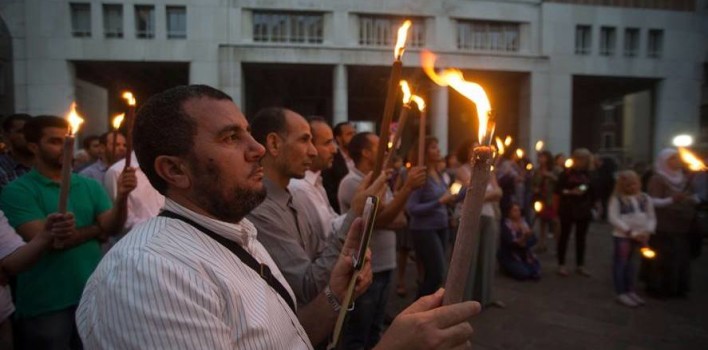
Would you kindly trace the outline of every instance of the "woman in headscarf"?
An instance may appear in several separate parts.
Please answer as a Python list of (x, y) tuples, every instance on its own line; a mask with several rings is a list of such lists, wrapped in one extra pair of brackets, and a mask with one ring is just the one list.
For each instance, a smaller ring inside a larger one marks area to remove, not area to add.
[(656, 252), (656, 258), (651, 261), (644, 261), (645, 279), (648, 293), (661, 297), (685, 296), (689, 289), (690, 257), (689, 235), (698, 199), (691, 189), (688, 180), (683, 172), (683, 166), (677, 151), (673, 149), (663, 149), (655, 160), (654, 173), (648, 183), (648, 193), (652, 198), (655, 208), (657, 221), (656, 234), (651, 237), (649, 244)]

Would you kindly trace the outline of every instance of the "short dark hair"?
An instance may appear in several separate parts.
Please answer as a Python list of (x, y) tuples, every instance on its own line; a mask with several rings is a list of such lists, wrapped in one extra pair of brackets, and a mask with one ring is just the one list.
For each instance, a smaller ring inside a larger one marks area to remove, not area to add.
[(32, 117), (28, 114), (20, 113), (16, 113), (18, 114), (12, 114), (5, 117), (2, 122), (2, 130), (5, 132), (9, 132), (16, 120), (17, 121), (25, 121), (25, 122), (29, 121)]
[(24, 133), (26, 141), (30, 143), (39, 143), (43, 135), (44, 129), (53, 127), (67, 129), (69, 128), (69, 123), (63, 118), (57, 116), (47, 115), (43, 115), (31, 118), (24, 124)]
[(271, 133), (276, 133), (282, 136), (287, 135), (287, 125), (285, 115), (287, 109), (280, 107), (267, 107), (259, 111), (251, 118), (250, 123), (251, 133), (254, 139), (262, 145), (265, 145), (267, 135)]
[(371, 132), (360, 132), (353, 136), (353, 137), (348, 145), (348, 149), (349, 155), (352, 159), (354, 163), (358, 165), (362, 157), (363, 151), (370, 148), (372, 145), (369, 139), (369, 135), (375, 135)]
[(335, 137), (341, 136), (343, 132), (343, 130), (342, 130), (345, 125), (351, 125), (351, 123), (347, 121), (348, 122), (341, 122), (335, 125), (333, 129), (333, 133)]
[[(323, 117), (319, 116), (309, 116), (308, 115), (307, 120), (312, 130), (313, 125), (317, 123), (321, 123), (326, 125), (329, 126), (329, 124)], [(312, 141), (314, 144), (315, 140), (315, 136), (314, 131), (310, 130), (312, 131)]]
[(103, 145), (107, 145), (108, 141), (108, 135), (113, 134), (119, 134), (125, 136), (120, 130), (112, 130), (114, 131), (109, 131), (102, 134), (101, 135), (99, 138), (99, 142)]
[(133, 131), (133, 144), (140, 167), (154, 188), (162, 194), (166, 195), (167, 183), (156, 173), (154, 165), (156, 158), (163, 155), (176, 156), (185, 156), (191, 154), (194, 143), (194, 137), (197, 132), (197, 124), (194, 118), (186, 113), (184, 109), (184, 104), (191, 99), (206, 98), (217, 100), (232, 100), (230, 96), (219, 90), (205, 85), (184, 85), (168, 89), (149, 98), (141, 107), (136, 114)]
[(91, 143), (97, 140), (101, 143), (105, 144), (106, 143), (101, 142), (100, 137), (96, 135), (90, 135), (88, 136), (87, 136), (83, 139), (82, 144), (83, 149), (89, 149), (91, 145)]

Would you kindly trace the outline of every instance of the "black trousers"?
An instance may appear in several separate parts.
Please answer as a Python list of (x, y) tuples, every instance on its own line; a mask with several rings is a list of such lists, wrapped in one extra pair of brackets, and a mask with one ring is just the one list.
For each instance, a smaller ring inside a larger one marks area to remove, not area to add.
[(560, 217), (561, 231), (557, 246), (558, 265), (565, 265), (565, 259), (568, 243), (573, 226), (575, 226), (576, 263), (578, 267), (584, 265), (586, 245), (586, 237), (590, 222), (590, 220), (575, 220), (565, 217)]

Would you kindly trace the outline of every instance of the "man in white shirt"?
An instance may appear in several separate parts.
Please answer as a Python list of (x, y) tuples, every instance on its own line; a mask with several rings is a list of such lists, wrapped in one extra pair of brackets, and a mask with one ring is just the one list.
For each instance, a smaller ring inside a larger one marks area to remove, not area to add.
[[(86, 349), (310, 349), (329, 335), (337, 315), (336, 310), (353, 272), (351, 256), (341, 255), (333, 270), (328, 286), (313, 302), (295, 311), (293, 305), (294, 295), (276, 266), (256, 237), (256, 230), (244, 216), (264, 200), (263, 170), (259, 163), (265, 149), (250, 136), (248, 122), (236, 105), (221, 91), (202, 85), (175, 87), (150, 98), (139, 111), (134, 130), (135, 149), (143, 170), (155, 189), (167, 197), (165, 208), (169, 211), (136, 227), (106, 255), (85, 288), (77, 313), (77, 325)], [(443, 292), (441, 291), (413, 304), (394, 321), (380, 344), (380, 349), (406, 349), (422, 345), (431, 348), (449, 348), (467, 344), (473, 330), (467, 320), (479, 311), (479, 305), (473, 302), (440, 307)], [(361, 222), (357, 221), (348, 234), (345, 249), (353, 249), (358, 243)], [(362, 278), (356, 283), (359, 291), (369, 285), (371, 276), (367, 260)], [(243, 253), (259, 264), (258, 273)]]
[[(127, 218), (124, 227), (124, 232), (126, 232), (136, 225), (158, 215), (165, 202), (165, 197), (153, 188), (145, 174), (139, 166), (138, 159), (133, 151), (130, 156), (132, 157), (131, 166), (136, 168), (137, 187), (130, 194), (128, 198), (128, 209)], [(116, 195), (116, 186), (119, 175), (124, 169), (126, 160), (123, 158), (109, 167), (104, 176), (103, 184), (110, 197), (114, 199)]]
[(331, 167), (337, 150), (335, 144), (332, 130), (323, 118), (315, 117), (309, 119), (312, 136), (312, 142), (318, 154), (313, 160), (310, 169), (306, 171), (303, 179), (292, 178), (287, 188), (292, 193), (293, 201), (298, 203), (302, 207), (314, 234), (319, 235), (323, 240), (327, 239), (333, 230), (332, 221), (339, 216), (330, 204), (323, 186), (321, 172)]

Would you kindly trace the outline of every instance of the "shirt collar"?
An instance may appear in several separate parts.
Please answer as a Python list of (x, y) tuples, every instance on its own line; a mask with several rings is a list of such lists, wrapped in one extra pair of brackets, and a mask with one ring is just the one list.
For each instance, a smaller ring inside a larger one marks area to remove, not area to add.
[(318, 179), (320, 178), (321, 172), (321, 171), (314, 172), (309, 170), (307, 170), (305, 174), (304, 180), (308, 182), (310, 184), (314, 186), (317, 185)]
[(246, 247), (256, 238), (257, 231), (254, 225), (248, 219), (244, 218), (240, 222), (235, 224), (217, 220), (195, 212), (177, 203), (169, 198), (165, 198), (165, 204), (164, 209), (184, 216), (205, 227), (226, 238)]
[[(28, 173), (29, 176), (34, 179), (41, 184), (48, 186), (60, 186), (60, 182), (49, 178), (43, 175), (34, 168), (32, 168)], [(72, 186), (80, 184), (81, 182), (77, 174), (71, 173), (71, 177), (70, 184)]]
[(275, 202), (285, 208), (289, 205), (292, 197), (290, 193), (285, 189), (281, 188), (274, 182), (267, 177), (263, 177), (263, 183), (267, 192), (267, 197)]
[(351, 169), (351, 172), (355, 174), (357, 176), (361, 178), (364, 178), (365, 175), (357, 168), (355, 167)]

